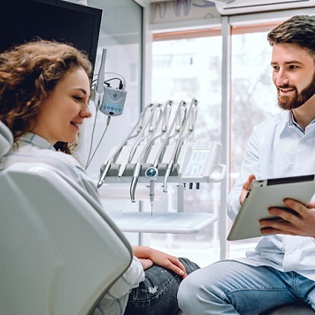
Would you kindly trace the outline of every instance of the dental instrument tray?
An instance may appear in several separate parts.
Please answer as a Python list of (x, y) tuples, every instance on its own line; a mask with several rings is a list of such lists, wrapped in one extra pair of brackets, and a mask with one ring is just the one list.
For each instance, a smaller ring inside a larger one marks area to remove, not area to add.
[[(178, 233), (182, 234), (195, 233), (206, 227), (217, 220), (217, 215), (213, 212), (202, 213), (198, 212), (189, 213), (184, 211), (184, 191), (186, 187), (199, 189), (201, 183), (219, 182), (223, 180), (226, 174), (226, 166), (219, 163), (221, 152), (221, 144), (214, 141), (196, 141), (195, 136), (197, 109), (197, 100), (193, 98), (190, 104), (182, 100), (177, 106), (171, 101), (167, 101), (165, 105), (158, 103), (149, 104), (142, 112), (138, 121), (125, 140), (119, 145), (111, 149), (104, 163), (100, 169), (100, 174), (97, 185), (99, 189), (104, 184), (105, 188), (98, 191), (105, 200), (129, 198), (132, 202), (150, 200), (150, 211), (111, 211), (110, 216), (122, 231), (126, 232), (155, 233)], [(167, 211), (153, 211), (155, 201), (158, 201), (162, 194), (170, 191), (172, 195), (175, 187), (177, 191), (177, 211), (170, 204)]]
[(217, 220), (217, 215), (213, 213), (194, 213), (172, 212), (156, 212), (152, 214), (140, 212), (111, 212), (109, 215), (121, 230), (125, 232), (154, 233), (160, 233), (185, 234), (196, 233)]

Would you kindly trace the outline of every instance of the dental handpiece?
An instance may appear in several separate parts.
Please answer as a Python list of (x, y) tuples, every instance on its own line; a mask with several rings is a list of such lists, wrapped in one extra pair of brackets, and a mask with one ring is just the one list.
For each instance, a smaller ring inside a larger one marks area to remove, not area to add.
[(103, 171), (102, 169), (101, 174), (97, 184), (97, 188), (99, 188), (104, 184), (105, 180), (106, 177), (111, 165), (111, 163), (112, 162), (108, 161), (103, 165)]
[(133, 176), (131, 181), (130, 190), (130, 194), (131, 202), (135, 202), (135, 192), (137, 184), (141, 169), (141, 163), (136, 163), (134, 170)]
[(155, 194), (155, 181), (158, 176), (158, 170), (156, 167), (152, 166), (145, 171), (145, 175), (150, 181), (150, 193), (149, 193), (151, 209), (151, 217), (153, 213), (153, 209)]

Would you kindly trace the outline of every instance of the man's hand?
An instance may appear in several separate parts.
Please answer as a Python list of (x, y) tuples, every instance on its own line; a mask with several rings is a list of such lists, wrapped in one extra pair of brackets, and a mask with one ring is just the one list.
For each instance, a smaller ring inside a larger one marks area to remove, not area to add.
[(256, 179), (255, 175), (251, 174), (250, 174), (247, 180), (243, 185), (242, 187), (242, 191), (240, 197), (240, 204), (244, 204), (243, 203), (248, 193), (249, 188), (252, 181)]
[(294, 211), (289, 211), (284, 209), (278, 208), (273, 207), (268, 210), (270, 215), (271, 215), (276, 217), (280, 219), (262, 219), (260, 222), (261, 229), (261, 233), (265, 235), (272, 234), (281, 234), (294, 235), (315, 237), (315, 203), (310, 203), (306, 205), (292, 199), (285, 199), (284, 202), (287, 207)]

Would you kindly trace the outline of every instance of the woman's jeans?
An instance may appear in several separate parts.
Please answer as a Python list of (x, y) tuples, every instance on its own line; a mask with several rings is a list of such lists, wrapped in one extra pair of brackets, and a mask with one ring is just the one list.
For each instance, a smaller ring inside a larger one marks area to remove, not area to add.
[(303, 301), (315, 309), (315, 282), (300, 275), (294, 272), (280, 272), (270, 267), (258, 266), (251, 266), (235, 261), (225, 260), (198, 270), (190, 275), (181, 283), (178, 295), (179, 305), (185, 315), (196, 315), (211, 314), (219, 315), (223, 314), (230, 315), (251, 315), (258, 314), (273, 307), (296, 301)]
[[(173, 315), (179, 310), (178, 306), (177, 295), (179, 286), (182, 280), (182, 277), (167, 269), (155, 265), (145, 271), (145, 280), (139, 284), (139, 287), (132, 290), (129, 296), (127, 307), (124, 314), (127, 315)], [(187, 274), (189, 274), (200, 267), (186, 258), (178, 258), (185, 267)]]

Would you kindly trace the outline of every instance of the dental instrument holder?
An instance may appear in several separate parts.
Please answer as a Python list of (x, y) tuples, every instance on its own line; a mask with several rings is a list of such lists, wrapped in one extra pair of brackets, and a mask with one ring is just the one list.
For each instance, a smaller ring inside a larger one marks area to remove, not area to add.
[[(190, 142), (186, 144), (183, 144), (177, 162), (173, 164), (173, 166), (168, 178), (168, 183), (173, 184), (200, 183), (220, 182), (224, 179), (226, 172), (226, 166), (218, 163), (221, 151), (221, 144), (216, 142)], [(119, 170), (121, 165), (118, 158), (116, 163), (110, 164), (106, 163), (102, 166), (102, 170), (106, 168), (106, 173), (103, 179), (104, 183), (115, 184), (130, 184), (135, 168), (140, 166), (132, 162), (127, 164), (123, 173), (122, 176), (118, 176)], [(163, 185), (165, 175), (169, 164), (164, 160), (158, 164), (157, 170), (158, 174), (154, 182)], [(141, 167), (138, 180), (138, 184), (148, 184), (148, 178), (145, 174), (147, 169), (152, 168), (151, 163), (143, 163)], [(169, 146), (167, 146), (165, 152), (166, 157), (168, 156)]]
[[(197, 107), (197, 102), (194, 98), (189, 106), (183, 101), (179, 104), (175, 114), (170, 119), (169, 109), (174, 106), (172, 101), (168, 101), (164, 107), (159, 104), (149, 104), (142, 113), (137, 125), (121, 145), (111, 150), (106, 161), (102, 166), (98, 185), (99, 189), (103, 183), (130, 185), (130, 197), (133, 202), (137, 200), (135, 191), (137, 185), (149, 186), (148, 198), (151, 205), (151, 218), (153, 213), (153, 203), (155, 199), (155, 191), (160, 184), (160, 188), (167, 193), (166, 184), (175, 184), (183, 189), (184, 185), (195, 183), (197, 188), (202, 183), (219, 182), (224, 179), (226, 172), (226, 166), (219, 163), (221, 151), (221, 144), (216, 142), (201, 142), (195, 141), (194, 136)], [(154, 111), (159, 111), (159, 116), (154, 115)], [(178, 212), (183, 212), (182, 203)]]

